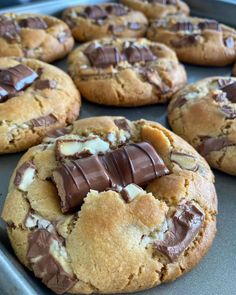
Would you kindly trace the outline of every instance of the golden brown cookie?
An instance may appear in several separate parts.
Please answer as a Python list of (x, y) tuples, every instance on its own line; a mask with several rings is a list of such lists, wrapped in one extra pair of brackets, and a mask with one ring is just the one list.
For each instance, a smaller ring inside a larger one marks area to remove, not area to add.
[(68, 128), (49, 134), (43, 143), (30, 149), (21, 159), (12, 176), (2, 215), (7, 225), (9, 237), (14, 250), (20, 261), (56, 293), (124, 293), (143, 290), (177, 278), (193, 268), (207, 252), (215, 236), (216, 228), (217, 199), (214, 186), (214, 179), (210, 169), (205, 160), (186, 142), (159, 124), (142, 120), (131, 122), (122, 117), (95, 117), (76, 121)]
[(40, 142), (47, 132), (63, 126), (74, 121), (78, 116), (80, 108), (80, 96), (73, 82), (68, 75), (61, 70), (51, 65), (32, 59), (6, 58), (0, 58), (0, 153), (8, 153), (22, 151)]
[(143, 37), (146, 31), (148, 25), (148, 21), (144, 15), (144, 14), (138, 11), (131, 10), (131, 9), (121, 4), (113, 3), (105, 3), (107, 4), (84, 6), (78, 6), (69, 8), (63, 12), (63, 17), (64, 21), (68, 24), (72, 31), (72, 33), (75, 39), (83, 42), (110, 36), (123, 37)]
[(142, 12), (150, 19), (162, 18), (168, 15), (180, 14), (181, 15), (188, 15), (189, 13), (189, 9), (188, 5), (184, 2), (179, 0), (130, 0), (121, 0), (121, 2), (131, 8)]
[(164, 45), (157, 43), (148, 41), (147, 39), (115, 39), (107, 38), (87, 43), (79, 47), (70, 54), (68, 62), (69, 64), (69, 73), (75, 82), (83, 97), (93, 102), (106, 105), (125, 106), (139, 106), (143, 105), (167, 102), (174, 92), (181, 88), (186, 82), (186, 74), (183, 66), (179, 64), (178, 60), (174, 52)]
[(147, 37), (151, 40), (163, 43), (174, 49), (180, 61), (192, 64), (210, 66), (224, 66), (233, 63), (236, 58), (236, 31), (231, 28), (212, 20), (198, 18), (183, 16), (171, 16), (153, 21), (147, 32)]
[(11, 56), (33, 58), (48, 62), (52, 62), (65, 56), (70, 52), (74, 45), (74, 41), (69, 27), (62, 21), (54, 17), (50, 16), (35, 14), (20, 14), (8, 13), (0, 15), (0, 57), (6, 57)]
[(187, 86), (178, 92), (173, 98), (169, 106), (169, 115), (168, 113), (169, 122), (173, 130), (196, 148), (209, 163), (213, 167), (236, 176), (236, 78), (212, 77)]

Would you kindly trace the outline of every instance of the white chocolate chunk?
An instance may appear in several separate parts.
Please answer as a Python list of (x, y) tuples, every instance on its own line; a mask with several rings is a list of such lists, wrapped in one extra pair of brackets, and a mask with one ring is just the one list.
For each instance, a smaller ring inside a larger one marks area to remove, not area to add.
[(50, 233), (54, 228), (50, 221), (47, 220), (38, 215), (39, 214), (30, 213), (25, 221), (25, 226), (30, 229), (31, 229), (36, 227), (40, 229), (47, 229)]
[(36, 169), (32, 162), (29, 161), (24, 163), (17, 169), (16, 174), (14, 181), (14, 183), (19, 190), (26, 192), (28, 188), (34, 180), (35, 178), (36, 173)]
[(198, 169), (197, 160), (194, 156), (179, 152), (175, 151), (174, 150), (171, 154), (171, 161), (172, 161), (180, 167), (180, 168), (192, 171), (196, 171)]

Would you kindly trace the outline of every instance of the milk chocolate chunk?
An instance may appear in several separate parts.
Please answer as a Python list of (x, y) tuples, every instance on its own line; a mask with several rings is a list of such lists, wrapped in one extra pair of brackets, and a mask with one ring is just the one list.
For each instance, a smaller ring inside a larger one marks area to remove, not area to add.
[(185, 31), (190, 32), (194, 31), (195, 27), (193, 23), (189, 22), (177, 22), (177, 23), (173, 25), (172, 30), (177, 31)]
[(112, 4), (110, 5), (109, 5), (105, 8), (108, 13), (116, 16), (122, 16), (127, 14), (128, 12), (128, 11), (123, 5), (119, 4)]
[(0, 18), (0, 37), (2, 37), (10, 40), (14, 40), (18, 34), (20, 30), (19, 26), (17, 24), (14, 20), (4, 18)]
[(168, 174), (169, 172), (163, 161), (152, 146), (146, 142), (142, 142), (140, 143), (127, 145), (108, 153), (101, 157), (93, 156), (73, 161), (63, 164), (53, 172), (53, 179), (56, 185), (61, 202), (61, 208), (64, 213), (71, 211), (82, 204), (84, 198), (91, 189), (102, 191), (106, 189), (119, 186), (124, 187), (132, 183), (142, 186), (146, 185), (151, 181), (158, 177)]
[(171, 219), (171, 223), (170, 227), (166, 233), (165, 232), (164, 240), (155, 242), (155, 248), (164, 255), (172, 262), (178, 259), (179, 256), (187, 249), (190, 244), (195, 238), (199, 232), (201, 228), (204, 218), (204, 214), (194, 205), (189, 202), (179, 206)]
[(33, 29), (47, 29), (48, 27), (47, 23), (41, 18), (39, 17), (27, 17), (29, 18), (21, 19), (19, 22), (19, 24), (21, 27)]
[(114, 122), (116, 126), (120, 129), (122, 129), (129, 132), (130, 131), (130, 127), (127, 120), (123, 118), (121, 119), (115, 119)]
[(51, 131), (47, 133), (47, 137), (52, 138), (57, 138), (70, 133), (72, 131), (68, 128), (64, 127), (60, 128), (59, 128), (55, 130)]
[(236, 82), (229, 84), (221, 88), (222, 91), (226, 93), (227, 97), (232, 103), (236, 103)]
[(200, 22), (199, 21), (198, 26), (201, 30), (205, 30), (207, 29), (211, 30), (215, 30), (219, 31), (220, 30), (220, 26), (218, 22), (214, 20), (205, 20), (207, 21)]
[(22, 191), (27, 191), (27, 189), (31, 184), (34, 181), (36, 173), (36, 168), (32, 161), (28, 161), (24, 163), (17, 169), (16, 174), (14, 179), (14, 183), (17, 188)]
[(52, 89), (56, 88), (57, 82), (54, 80), (50, 80), (46, 79), (44, 80), (40, 80), (36, 81), (34, 85), (35, 87), (35, 89), (40, 90), (48, 89)]
[(196, 44), (198, 41), (198, 35), (189, 35), (191, 36), (186, 36), (182, 38), (179, 40), (173, 40), (171, 41), (171, 45), (177, 48), (180, 48), (186, 46), (190, 46)]
[(44, 127), (49, 126), (57, 122), (57, 121), (56, 117), (52, 114), (48, 114), (50, 115), (43, 116), (35, 119), (32, 119), (31, 122), (32, 126), (37, 128), (38, 127)]
[(142, 62), (153, 61), (157, 59), (157, 58), (148, 47), (143, 46), (141, 47), (136, 46), (136, 45), (133, 44), (123, 49), (123, 55), (126, 56), (127, 59), (129, 63), (133, 64), (134, 63), (144, 61)]
[(225, 105), (220, 108), (221, 112), (223, 112), (226, 118), (229, 119), (235, 119), (236, 117), (236, 111), (233, 107), (226, 105)]
[(233, 37), (228, 37), (224, 39), (224, 43), (226, 47), (233, 49), (234, 47), (234, 42), (235, 44), (234, 39)]
[(63, 267), (59, 261), (56, 257), (61, 256), (60, 261), (64, 258), (65, 254), (63, 256), (58, 253), (53, 253), (59, 251), (66, 252), (65, 248), (60, 238), (55, 232), (53, 233), (48, 232), (46, 229), (38, 229), (30, 232), (28, 240), (28, 245), (27, 258), (30, 262), (32, 268), (36, 277), (40, 278), (44, 284), (54, 292), (58, 294), (62, 294), (64, 293), (74, 286), (77, 281), (73, 274), (66, 272)]
[(122, 60), (122, 58), (120, 54), (118, 49), (114, 47), (98, 47), (93, 50), (87, 51), (85, 51), (85, 53), (88, 57), (93, 67), (107, 67), (111, 65), (115, 66), (116, 65)]
[(4, 85), (9, 86), (13, 88), (17, 91), (19, 91), (32, 84), (34, 80), (38, 79), (38, 74), (34, 71), (28, 67), (22, 64), (20, 64), (13, 67), (5, 69), (0, 70), (0, 86), (4, 88)]
[(188, 100), (184, 97), (178, 97), (174, 102), (172, 106), (172, 109), (179, 108), (180, 108), (185, 104), (186, 104)]
[(207, 137), (209, 138), (204, 138), (201, 143), (198, 147), (197, 149), (202, 156), (206, 156), (215, 151), (219, 151), (223, 149), (231, 146), (235, 146), (236, 144), (230, 140), (226, 137), (213, 138)]
[(156, 86), (162, 94), (165, 94), (169, 92), (170, 91), (170, 87), (164, 83), (164, 82), (157, 71), (153, 69), (149, 69), (145, 71), (144, 75), (148, 82)]
[(107, 18), (107, 14), (105, 10), (104, 10), (100, 7), (96, 5), (92, 5), (94, 6), (88, 6), (85, 8), (84, 12), (88, 18), (96, 20), (100, 19), (104, 19)]

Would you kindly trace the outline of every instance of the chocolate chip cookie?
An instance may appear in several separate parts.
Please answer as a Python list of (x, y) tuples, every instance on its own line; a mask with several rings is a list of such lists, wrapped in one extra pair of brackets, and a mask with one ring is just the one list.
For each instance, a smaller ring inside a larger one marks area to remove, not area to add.
[(168, 15), (173, 15), (177, 14), (184, 15), (188, 15), (189, 13), (189, 9), (188, 5), (184, 2), (179, 0), (121, 0), (121, 2), (131, 8), (142, 12), (150, 19), (162, 18)]
[(41, 144), (30, 149), (19, 162), (12, 177), (2, 215), (7, 225), (9, 237), (18, 258), (27, 267), (48, 287), (58, 294), (67, 293), (124, 293), (146, 289), (177, 278), (194, 267), (207, 252), (214, 238), (216, 230), (217, 196), (215, 192), (213, 175), (205, 160), (186, 142), (157, 123), (141, 120), (132, 122), (122, 117), (96, 117), (75, 121), (73, 125), (49, 134)]
[(65, 56), (73, 49), (74, 41), (69, 28), (63, 21), (51, 16), (31, 14), (16, 14), (10, 13), (6, 14), (0, 15), (0, 57), (6, 57), (11, 56), (33, 58), (48, 62), (52, 62)]
[(70, 54), (69, 59), (69, 72), (81, 93), (86, 99), (99, 104), (122, 106), (138, 106), (166, 102), (172, 95), (176, 91), (182, 87), (186, 82), (186, 74), (184, 68), (179, 63), (174, 52), (164, 45), (157, 43), (148, 41), (147, 39), (117, 39), (105, 38), (107, 39), (98, 40), (82, 45)]
[(64, 21), (68, 24), (72, 31), (72, 33), (75, 39), (83, 42), (110, 36), (123, 37), (143, 37), (146, 31), (148, 25), (148, 21), (144, 14), (138, 11), (131, 10), (131, 9), (121, 4), (113, 3), (107, 3), (107, 4), (84, 6), (80, 6), (69, 8), (63, 12), (63, 17)]
[(80, 104), (80, 96), (77, 90), (69, 76), (58, 68), (33, 59), (5, 58), (0, 58), (0, 153), (8, 153), (21, 151), (33, 145), (38, 144), (49, 130), (53, 130), (75, 120), (79, 114)]
[(179, 16), (172, 16), (153, 21), (147, 33), (148, 38), (151, 40), (161, 42), (171, 47), (177, 54), (180, 61), (192, 64), (210, 66), (224, 66), (233, 63), (236, 58), (236, 31), (233, 29), (217, 22), (218, 21), (205, 19)]
[(212, 77), (200, 81), (194, 84), (186, 86), (174, 96), (169, 106), (169, 122), (173, 130), (196, 148), (209, 163), (213, 167), (230, 174), (236, 175), (236, 78)]

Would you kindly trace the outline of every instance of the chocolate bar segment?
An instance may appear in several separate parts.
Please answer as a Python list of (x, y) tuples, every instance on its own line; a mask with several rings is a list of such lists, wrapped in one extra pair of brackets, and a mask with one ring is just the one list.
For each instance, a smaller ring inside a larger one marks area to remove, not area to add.
[(48, 27), (47, 23), (41, 18), (39, 17), (27, 17), (29, 18), (22, 19), (19, 21), (19, 25), (24, 28), (37, 29), (47, 29)]
[(218, 22), (214, 20), (205, 20), (207, 21), (200, 22), (198, 23), (198, 27), (202, 30), (206, 30), (206, 29), (219, 31), (220, 30), (220, 26)]
[(54, 80), (50, 80), (47, 79), (43, 80), (39, 80), (35, 82), (35, 89), (40, 90), (48, 89), (52, 89), (56, 88), (57, 84), (58, 83)]
[(34, 128), (40, 127), (44, 127), (49, 126), (57, 122), (57, 118), (52, 114), (51, 114), (44, 116), (34, 119), (31, 120), (31, 123)]
[(144, 61), (142, 62), (153, 61), (157, 59), (157, 58), (152, 52), (149, 48), (144, 46), (140, 47), (133, 44), (128, 47), (124, 48), (122, 54), (127, 58), (128, 62), (132, 64), (134, 63)]
[(88, 18), (96, 20), (100, 19), (104, 19), (107, 18), (107, 14), (105, 10), (104, 10), (100, 7), (96, 5), (92, 5), (94, 6), (88, 6), (85, 8), (84, 12)]
[(111, 65), (117, 65), (122, 59), (121, 54), (120, 56), (119, 50), (115, 47), (98, 47), (87, 51), (86, 49), (85, 53), (89, 59), (93, 67), (107, 67)]
[(14, 40), (18, 34), (20, 30), (20, 29), (16, 22), (13, 20), (2, 17), (0, 19), (0, 37), (2, 37), (10, 40)]
[(179, 206), (171, 219), (171, 225), (169, 229), (166, 233), (163, 241), (159, 241), (155, 242), (155, 248), (164, 255), (168, 257), (171, 262), (177, 260), (180, 255), (187, 249), (190, 244), (194, 239), (199, 232), (201, 228), (202, 224), (204, 220), (204, 215), (202, 211), (201, 211), (194, 205), (189, 202)]
[(112, 4), (110, 5), (109, 5), (105, 8), (108, 13), (116, 16), (122, 16), (127, 14), (128, 12), (128, 10), (123, 5), (119, 4)]
[(27, 191), (27, 189), (31, 184), (34, 180), (36, 175), (36, 168), (32, 161), (28, 161), (24, 163), (16, 170), (16, 174), (14, 180), (14, 184), (19, 190), (23, 191)]
[(233, 83), (232, 83), (222, 87), (221, 90), (226, 93), (227, 97), (231, 102), (236, 103), (236, 82), (235, 82)]
[(195, 27), (193, 23), (187, 21), (185, 22), (178, 22), (173, 25), (172, 30), (177, 31), (183, 31), (190, 32), (194, 31)]
[(206, 156), (212, 152), (217, 151), (219, 151), (226, 147), (235, 146), (236, 144), (227, 138), (228, 137), (213, 138), (207, 137), (209, 138), (204, 138), (201, 143), (198, 147), (197, 149), (201, 155), (205, 157)]
[(146, 142), (142, 142), (140, 143), (127, 145), (108, 153), (103, 156), (92, 156), (80, 159), (63, 164), (53, 172), (53, 179), (58, 191), (61, 201), (62, 212), (66, 213), (71, 211), (82, 204), (84, 198), (91, 189), (102, 191), (108, 188), (121, 187), (125, 187), (132, 183), (142, 186), (146, 185), (151, 181), (158, 177), (168, 174), (169, 172), (163, 161), (152, 146)]

